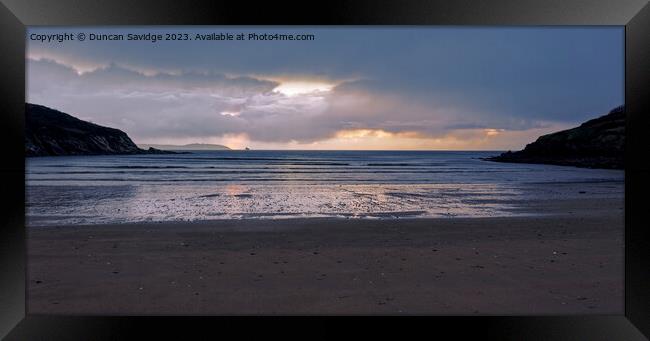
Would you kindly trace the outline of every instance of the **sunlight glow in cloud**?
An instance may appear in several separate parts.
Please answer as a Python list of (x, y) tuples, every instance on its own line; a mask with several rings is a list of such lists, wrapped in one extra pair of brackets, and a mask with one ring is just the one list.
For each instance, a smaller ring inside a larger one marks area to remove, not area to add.
[(292, 96), (316, 92), (326, 92), (331, 90), (335, 85), (331, 84), (317, 82), (298, 81), (289, 81), (283, 82), (272, 90), (284, 94), (288, 96)]

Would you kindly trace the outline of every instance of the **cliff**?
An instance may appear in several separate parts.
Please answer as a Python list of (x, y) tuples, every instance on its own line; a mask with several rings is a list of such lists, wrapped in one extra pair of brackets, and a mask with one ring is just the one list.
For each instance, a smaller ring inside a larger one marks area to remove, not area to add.
[(123, 154), (173, 153), (154, 149), (144, 150), (137, 147), (127, 134), (120, 130), (102, 126), (81, 120), (62, 112), (39, 105), (27, 103), (25, 113), (25, 156), (84, 155)]
[(614, 109), (604, 116), (585, 122), (578, 127), (542, 136), (534, 142), (527, 145), (523, 150), (515, 152), (509, 151), (498, 156), (486, 158), (486, 160), (501, 162), (536, 163), (562, 165), (591, 168), (624, 169), (625, 123), (625, 108), (621, 106)]

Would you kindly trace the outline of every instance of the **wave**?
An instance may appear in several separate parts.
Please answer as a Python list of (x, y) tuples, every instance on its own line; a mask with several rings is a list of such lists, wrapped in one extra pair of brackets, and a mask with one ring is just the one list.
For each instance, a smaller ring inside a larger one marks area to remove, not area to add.
[(418, 164), (400, 163), (369, 163), (366, 165), (372, 167), (379, 166), (415, 166)]
[(204, 178), (194, 179), (134, 179), (108, 178), (87, 178), (89, 179), (77, 178), (72, 179), (64, 178), (44, 178), (40, 179), (28, 179), (29, 186), (39, 182), (130, 182), (134, 183), (143, 182), (163, 183), (172, 182), (308, 182), (317, 183), (340, 182), (361, 183), (359, 182), (370, 183), (432, 183), (431, 179), (408, 179), (404, 180), (386, 179), (369, 179), (347, 178), (332, 179), (312, 178), (275, 178), (271, 179), (267, 178), (232, 178), (208, 179)]
[(511, 170), (419, 170), (368, 170), (358, 169), (351, 173), (348, 168), (343, 170), (272, 170), (239, 170), (187, 171), (128, 171), (75, 171), (53, 172), (45, 172), (33, 171), (26, 174), (31, 175), (41, 175), (45, 174), (52, 175), (71, 175), (94, 174), (102, 174), (100, 175), (113, 174), (146, 175), (160, 174), (158, 175), (173, 174), (208, 175), (219, 174), (276, 174), (281, 175), (302, 174), (464, 174), (501, 173), (511, 173), (515, 171)]

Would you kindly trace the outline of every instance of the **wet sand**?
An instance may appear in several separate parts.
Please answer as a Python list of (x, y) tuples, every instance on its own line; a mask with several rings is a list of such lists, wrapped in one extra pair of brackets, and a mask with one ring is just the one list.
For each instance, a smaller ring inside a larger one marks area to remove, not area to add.
[(619, 198), (529, 202), (528, 210), (542, 215), (523, 217), (408, 219), (289, 219), (267, 220), (255, 219), (184, 223), (164, 223), (28, 228), (28, 312), (34, 314), (443, 314), (620, 314), (623, 310), (623, 200)]

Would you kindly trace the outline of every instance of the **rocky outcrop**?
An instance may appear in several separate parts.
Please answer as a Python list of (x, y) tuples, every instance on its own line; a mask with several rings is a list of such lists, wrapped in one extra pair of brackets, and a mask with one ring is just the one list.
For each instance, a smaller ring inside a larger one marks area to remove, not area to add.
[(531, 163), (536, 163), (562, 165), (591, 168), (624, 169), (625, 123), (625, 111), (623, 106), (614, 109), (604, 116), (588, 121), (578, 127), (542, 136), (534, 142), (527, 145), (523, 150), (515, 152), (509, 151), (498, 156), (487, 158), (486, 160), (502, 162)]
[(151, 148), (147, 150), (140, 149), (123, 131), (116, 129), (102, 126), (81, 120), (62, 112), (44, 106), (27, 103), (25, 114), (25, 156), (87, 155), (123, 154), (172, 153), (167, 151), (162, 151)]

